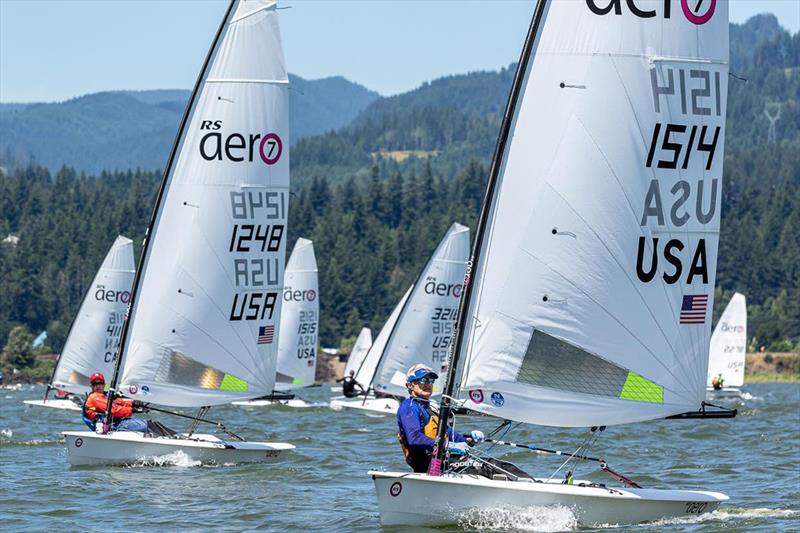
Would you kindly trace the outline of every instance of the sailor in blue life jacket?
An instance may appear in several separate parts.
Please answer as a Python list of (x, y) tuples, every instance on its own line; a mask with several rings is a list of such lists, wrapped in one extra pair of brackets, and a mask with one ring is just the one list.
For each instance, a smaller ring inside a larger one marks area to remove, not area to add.
[[(427, 472), (438, 432), (439, 416), (431, 409), (430, 400), (433, 390), (433, 385), (438, 376), (432, 369), (422, 364), (418, 364), (408, 369), (406, 386), (410, 396), (401, 403), (397, 413), (397, 418), (399, 430), (398, 437), (407, 462), (414, 472), (421, 473)], [(447, 438), (447, 448), (450, 453), (456, 455), (465, 455), (468, 447), (483, 441), (484, 435), (479, 431), (472, 431), (468, 438), (448, 427)]]

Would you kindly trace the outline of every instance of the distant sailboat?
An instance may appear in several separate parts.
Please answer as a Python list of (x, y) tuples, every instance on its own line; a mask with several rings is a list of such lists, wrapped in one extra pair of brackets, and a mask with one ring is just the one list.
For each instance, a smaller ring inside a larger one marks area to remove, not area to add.
[[(94, 372), (109, 374), (113, 371), (124, 316), (129, 302), (135, 269), (132, 240), (119, 235), (110, 249), (89, 288), (70, 328), (68, 336), (55, 367), (43, 400), (26, 400), (25, 404), (80, 411), (83, 396), (90, 392), (89, 377)], [(69, 394), (70, 398), (48, 398), (51, 391)]]
[[(400, 405), (397, 399), (407, 396), (405, 372), (413, 365), (419, 363), (425, 364), (440, 372), (444, 372), (457, 307), (461, 294), (463, 278), (470, 242), (469, 228), (454, 222), (440, 242), (406, 299), (395, 309), (366, 358), (363, 366), (367, 369), (357, 374), (357, 381), (373, 392), (376, 397), (370, 397), (332, 400), (331, 408), (342, 407), (394, 413)], [(435, 389), (434, 395), (442, 391)]]
[(351, 371), (355, 372), (359, 370), (367, 355), (373, 343), (371, 329), (364, 326), (360, 332), (354, 344), (346, 364), (344, 371), (344, 375), (348, 375)]
[(281, 45), (276, 2), (268, 0), (233, 0), (229, 6), (194, 89), (168, 161), (134, 284), (130, 315), (123, 330), (120, 351), (110, 387), (118, 394), (155, 405), (201, 409), (185, 434), (157, 437), (115, 430), (104, 433), (64, 431), (71, 464), (124, 464), (179, 451), (196, 461), (219, 463), (274, 461), (294, 446), (284, 443), (245, 442), (218, 424), (232, 438), (227, 440), (193, 432), (210, 406), (265, 396), (274, 390), (283, 278), (289, 185), (288, 78)]
[[(571, 510), (580, 525), (621, 524), (710, 513), (729, 497), (713, 491), (645, 489), (612, 469), (589, 448), (608, 426), (668, 418), (713, 418), (734, 416), (736, 411), (709, 411), (704, 403), (709, 331), (718, 244), (728, 68), (728, 4), (723, 1), (537, 1), (500, 132), (465, 283), (439, 419), (448, 421), (454, 402), (505, 421), (497, 432), (512, 422), (591, 429), (574, 454), (521, 445), (514, 449), (556, 454), (568, 459), (552, 475), (530, 479), (487, 463), (485, 455), (467, 451), (467, 464), (448, 454), (443, 423), (428, 473), (372, 471), (382, 525), (432, 526), (457, 522), (460, 516), (486, 512), (499, 506), (523, 509), (557, 505)], [(621, 483), (617, 488), (573, 477), (575, 466), (593, 464)], [(482, 467), (484, 476), (461, 473), (469, 465)]]
[[(314, 385), (317, 360), (319, 312), (318, 272), (312, 241), (300, 237), (297, 241), (286, 266), (281, 317), (275, 391), (295, 391)], [(283, 399), (279, 393), (262, 398), (233, 404), (255, 407), (260, 406), (283, 405), (290, 407), (311, 407), (316, 405), (294, 397), (290, 394)]]
[[(747, 312), (745, 295), (736, 292), (725, 309), (715, 328), (710, 341), (708, 374), (707, 381), (707, 396), (714, 398), (735, 398), (741, 396), (740, 388), (744, 383), (745, 364), (747, 340)], [(719, 389), (715, 388), (713, 383), (716, 377), (723, 380)]]

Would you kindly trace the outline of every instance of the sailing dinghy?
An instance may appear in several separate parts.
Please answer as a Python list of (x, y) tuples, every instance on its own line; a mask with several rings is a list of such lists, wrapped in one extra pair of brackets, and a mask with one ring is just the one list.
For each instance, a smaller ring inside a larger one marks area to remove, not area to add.
[(274, 461), (295, 447), (288, 443), (245, 442), (219, 424), (229, 437), (225, 439), (194, 433), (198, 423), (208, 422), (204, 417), (209, 407), (264, 396), (274, 390), (282, 288), (289, 189), (288, 78), (282, 50), (275, 2), (267, 0), (232, 0), (196, 83), (167, 164), (133, 286), (130, 315), (123, 328), (119, 352), (111, 385), (111, 393), (159, 406), (200, 409), (185, 433), (162, 436), (112, 430), (105, 432), (74, 431), (64, 432), (71, 465), (126, 464), (181, 452), (193, 460), (218, 463)]
[[(110, 374), (113, 370), (124, 316), (129, 302), (135, 269), (132, 240), (118, 235), (90, 286), (71, 326), (66, 340), (42, 400), (27, 400), (23, 403), (30, 405), (80, 411), (83, 397), (90, 392), (89, 376), (95, 372)], [(67, 398), (49, 398), (51, 391), (61, 394), (67, 393)]]
[[(370, 328), (364, 327), (359, 333), (348, 357), (344, 371), (342, 376), (349, 376), (351, 371), (355, 374), (361, 367), (372, 345), (373, 340)], [(336, 386), (331, 386), (331, 391), (336, 392), (342, 392), (342, 387)]]
[[(729, 302), (718, 322), (711, 337), (709, 353), (709, 362), (707, 378), (707, 396), (714, 399), (723, 398), (738, 398), (742, 396), (740, 388), (744, 383), (744, 378), (747, 340), (747, 319), (746, 300), (744, 295), (737, 292)], [(724, 381), (722, 389), (713, 389), (712, 380), (717, 376), (721, 376)]]
[[(584, 444), (573, 454), (531, 447), (534, 451), (567, 456), (561, 474), (527, 479), (508, 470), (491, 467), (474, 447), (461, 462), (447, 455), (442, 423), (428, 473), (372, 471), (383, 526), (455, 524), (461, 515), (504, 507), (562, 506), (571, 509), (580, 525), (621, 524), (709, 513), (729, 498), (719, 492), (644, 488), (589, 455), (589, 446), (606, 426), (666, 418), (717, 418), (735, 415), (735, 411), (710, 411), (704, 403), (708, 345), (718, 242), (728, 66), (728, 7), (726, 1), (604, 0), (558, 1), (538, 0), (519, 63), (496, 148), (461, 301), (439, 420), (448, 420), (454, 403), (511, 422), (566, 427), (592, 427)], [(594, 463), (621, 483), (620, 487), (574, 479), (575, 466)], [(479, 465), (487, 476), (459, 473), (466, 465)]]
[(299, 238), (286, 265), (280, 326), (281, 335), (278, 340), (278, 353), (275, 392), (270, 396), (244, 402), (232, 402), (236, 405), (259, 407), (277, 405), (300, 408), (313, 407), (318, 405), (296, 397), (292, 394), (280, 394), (313, 386), (316, 372), (319, 311), (318, 271), (312, 241), (307, 239)]
[[(463, 278), (470, 244), (470, 229), (458, 223), (453, 223), (439, 244), (411, 290), (410, 294), (394, 312), (387, 323), (367, 356), (365, 363), (376, 361), (368, 381), (366, 373), (359, 373), (366, 381), (356, 380), (360, 383), (368, 383), (367, 389), (375, 395), (362, 398), (334, 399), (331, 403), (332, 408), (347, 408), (396, 413), (399, 403), (397, 399), (407, 397), (406, 372), (413, 364), (421, 363), (444, 372), (458, 304), (461, 294)], [(434, 389), (434, 395), (442, 391)]]

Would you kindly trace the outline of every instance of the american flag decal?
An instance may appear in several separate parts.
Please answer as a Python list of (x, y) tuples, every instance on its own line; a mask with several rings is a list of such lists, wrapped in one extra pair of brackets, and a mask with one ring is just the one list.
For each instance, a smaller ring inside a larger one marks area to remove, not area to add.
[(257, 344), (269, 344), (273, 343), (274, 337), (274, 325), (260, 326), (259, 328)]
[(708, 299), (708, 295), (684, 295), (683, 297), (680, 315), (680, 324), (704, 324), (706, 314)]

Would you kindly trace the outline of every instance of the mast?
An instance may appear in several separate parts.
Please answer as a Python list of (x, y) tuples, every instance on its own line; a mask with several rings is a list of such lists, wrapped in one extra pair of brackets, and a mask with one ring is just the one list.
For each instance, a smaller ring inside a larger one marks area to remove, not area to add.
[(113, 375), (110, 384), (109, 399), (106, 414), (107, 420), (110, 414), (122, 360), (130, 324), (136, 304), (136, 298), (150, 243), (153, 237), (152, 232), (159, 214), (168, 179), (171, 174), (175, 158), (181, 143), (188, 120), (194, 107), (195, 101), (213, 55), (218, 45), (223, 32), (230, 19), (238, 0), (231, 0), (224, 17), (219, 27), (205, 59), (186, 107), (162, 177), (157, 197), (148, 227), (134, 278), (131, 294), (128, 316), (124, 321), (116, 357)]
[(539, 34), (539, 29), (548, 0), (538, 0), (535, 9), (518, 64), (491, 165), (489, 178), (476, 230), (476, 237), (470, 257), (466, 267), (463, 291), (459, 306), (449, 360), (445, 386), (440, 407), (438, 433), (434, 449), (434, 456), (430, 466), (434, 467), (434, 462), (440, 465), (445, 453), (444, 441), (447, 428), (447, 421), (452, 410), (451, 401), (454, 392), (456, 372), (463, 343), (463, 333), (467, 318), (469, 303), (472, 295), (471, 272), (473, 266), (480, 255), (502, 163), (512, 122), (534, 44)]

